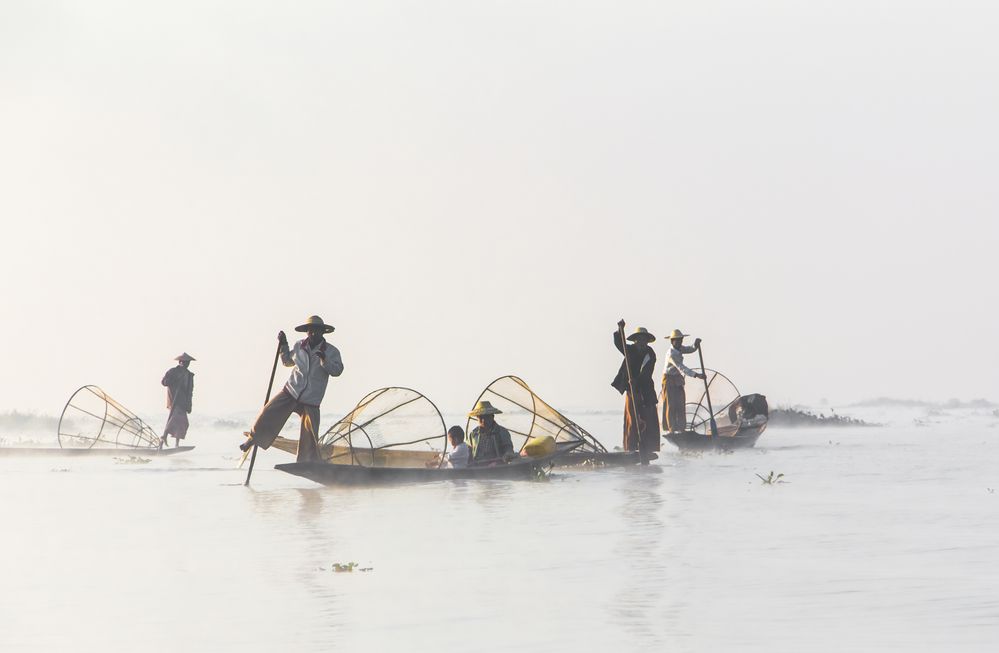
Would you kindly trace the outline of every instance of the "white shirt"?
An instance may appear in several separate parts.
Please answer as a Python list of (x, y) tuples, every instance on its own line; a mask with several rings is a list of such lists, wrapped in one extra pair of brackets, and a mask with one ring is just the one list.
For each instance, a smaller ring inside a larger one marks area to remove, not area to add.
[[(281, 353), (282, 363), (287, 367), (294, 367), (284, 388), (301, 403), (313, 406), (319, 406), (323, 399), (330, 376), (339, 376), (344, 368), (339, 350), (323, 339), (315, 349), (309, 347), (307, 339), (295, 342), (290, 352), (285, 347)], [(317, 354), (321, 349), (325, 354), (325, 364)]]
[(686, 366), (683, 362), (683, 354), (689, 354), (697, 351), (695, 347), (682, 345), (678, 348), (671, 345), (666, 354), (666, 375), (679, 375), (681, 374), (692, 377), (696, 376), (696, 372)]
[(447, 454), (447, 466), (454, 468), (464, 468), (468, 466), (471, 455), (471, 451), (469, 447), (465, 442), (460, 442), (453, 450)]

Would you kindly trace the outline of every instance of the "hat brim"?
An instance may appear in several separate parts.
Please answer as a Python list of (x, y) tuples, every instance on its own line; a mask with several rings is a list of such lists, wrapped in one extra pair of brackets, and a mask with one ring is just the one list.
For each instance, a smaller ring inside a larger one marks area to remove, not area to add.
[(627, 337), (628, 340), (634, 342), (640, 339), (645, 340), (649, 342), (655, 342), (656, 338), (655, 336), (649, 333), (640, 333), (636, 334), (633, 334)]
[(198, 360), (193, 357), (187, 356), (189, 357), (179, 356), (174, 359), (175, 360), (179, 362), (192, 362)]
[[(295, 327), (295, 332), (308, 332), (312, 328), (320, 325), (303, 324)], [(326, 334), (331, 333), (335, 331), (335, 327), (325, 324), (321, 325), (323, 329), (323, 333)]]
[(502, 414), (503, 411), (494, 408), (491, 410), (477, 411), (473, 411), (468, 414), (469, 417), (479, 417), (483, 416), (490, 415)]

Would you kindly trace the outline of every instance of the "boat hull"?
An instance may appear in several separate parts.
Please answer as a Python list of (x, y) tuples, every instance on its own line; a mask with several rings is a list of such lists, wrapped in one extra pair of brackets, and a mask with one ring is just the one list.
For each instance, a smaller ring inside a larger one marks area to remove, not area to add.
[(166, 456), (193, 450), (195, 446), (182, 446), (172, 448), (154, 449), (132, 448), (63, 448), (51, 447), (39, 448), (17, 447), (0, 447), (0, 456), (14, 455), (25, 456), (120, 456), (128, 455), (149, 456)]
[(681, 450), (703, 451), (708, 450), (732, 450), (753, 447), (766, 428), (766, 424), (740, 427), (733, 435), (720, 435), (713, 437), (692, 431), (687, 431), (680, 433), (666, 433), (663, 437)]
[(509, 464), (455, 469), (449, 468), (423, 468), (373, 467), (315, 462), (302, 462), (278, 464), (275, 469), (311, 480), (324, 485), (373, 485), (419, 483), (452, 480), (529, 480), (537, 477), (539, 471), (548, 465), (547, 459), (536, 461), (517, 461)]

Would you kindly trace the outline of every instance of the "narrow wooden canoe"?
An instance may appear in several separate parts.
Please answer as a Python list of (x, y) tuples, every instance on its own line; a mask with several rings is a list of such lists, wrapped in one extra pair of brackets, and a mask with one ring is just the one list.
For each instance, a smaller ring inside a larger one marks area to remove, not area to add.
[(525, 480), (536, 478), (540, 470), (548, 466), (548, 459), (519, 460), (506, 464), (460, 468), (435, 468), (371, 467), (358, 465), (318, 462), (302, 462), (278, 464), (275, 469), (311, 480), (326, 485), (351, 485), (415, 483), (465, 479), (492, 479)]
[(39, 448), (17, 447), (0, 447), (0, 456), (14, 455), (31, 456), (127, 456), (131, 455), (138, 456), (166, 456), (193, 450), (195, 446), (182, 446), (159, 449), (133, 448), (110, 448), (106, 447), (82, 448), (67, 448), (49, 447)]
[(692, 431), (687, 431), (680, 433), (664, 433), (664, 438), (682, 450), (730, 450), (753, 447), (766, 428), (766, 421), (761, 424), (741, 427), (733, 433), (726, 433), (722, 432), (713, 437), (708, 435)]

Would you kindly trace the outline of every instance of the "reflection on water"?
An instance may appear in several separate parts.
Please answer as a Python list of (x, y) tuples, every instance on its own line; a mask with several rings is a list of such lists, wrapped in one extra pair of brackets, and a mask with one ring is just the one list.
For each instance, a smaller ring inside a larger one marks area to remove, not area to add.
[[(252, 488), (241, 487), (246, 470), (234, 470), (230, 443), (205, 437), (190, 456), (155, 459), (141, 468), (99, 459), (0, 459), (0, 615), (9, 615), (0, 629), (0, 651), (273, 650), (614, 651), (991, 650), (999, 634), (999, 482), (987, 430), (946, 431), (948, 448), (939, 447), (941, 434), (929, 428), (915, 430), (767, 431), (758, 451), (684, 457), (668, 451), (649, 469), (556, 472), (549, 482), (469, 481), (401, 487), (326, 489), (270, 468), (288, 457), (267, 451), (257, 461)], [(334, 562), (358, 562), (371, 572), (333, 573)], [(766, 487), (755, 474), (784, 473), (789, 484)]]
[(614, 550), (615, 558), (621, 562), (625, 587), (615, 595), (613, 602), (606, 607), (616, 616), (615, 621), (635, 636), (638, 642), (653, 647), (662, 643), (663, 629), (671, 626), (662, 622), (662, 615), (657, 612), (663, 593), (670, 590), (666, 582), (666, 566), (669, 561), (662, 555), (660, 543), (663, 537), (664, 523), (661, 517), (663, 502), (661, 475), (652, 473), (631, 473), (622, 475), (623, 483), (616, 490), (619, 505), (618, 512), (622, 522), (619, 526), (618, 541)]

